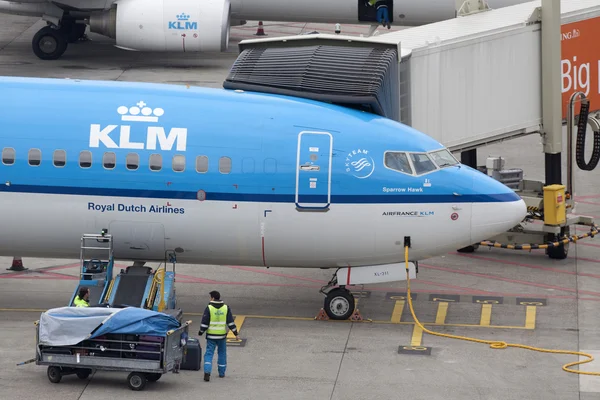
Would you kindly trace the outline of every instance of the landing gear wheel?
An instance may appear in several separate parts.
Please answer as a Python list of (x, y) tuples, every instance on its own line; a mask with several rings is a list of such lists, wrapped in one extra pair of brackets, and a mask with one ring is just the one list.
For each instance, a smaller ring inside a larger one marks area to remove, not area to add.
[(146, 385), (147, 381), (146, 376), (144, 373), (137, 372), (133, 372), (128, 375), (128, 384), (130, 388), (131, 389), (135, 391), (139, 391), (143, 390)]
[(32, 48), (35, 55), (42, 60), (54, 60), (59, 58), (63, 55), (67, 48), (67, 35), (63, 32), (59, 30), (51, 28), (50, 26), (46, 26), (38, 31), (34, 36), (32, 40)]
[[(562, 243), (556, 247), (550, 247), (546, 249), (546, 254), (552, 259), (557, 259), (559, 260), (566, 259), (568, 255), (569, 243), (563, 244)], [(560, 240), (564, 238), (570, 236), (570, 231), (569, 227), (562, 227), (559, 235), (550, 234), (545, 237), (547, 241), (555, 242)]]
[(61, 381), (62, 377), (61, 369), (58, 367), (53, 366), (49, 366), (47, 370), (47, 375), (49, 380), (53, 383), (58, 383)]
[(150, 382), (155, 382), (159, 380), (161, 378), (162, 374), (156, 373), (151, 373), (147, 375), (147, 381)]
[[(567, 258), (568, 254), (569, 247), (569, 243), (565, 244), (561, 244), (557, 247), (550, 247), (546, 249), (546, 254), (552, 259), (562, 260)], [(561, 236), (549, 235), (547, 241), (557, 241), (564, 237), (565, 235), (569, 235), (569, 230), (561, 231)]]
[(351, 316), (354, 311), (355, 305), (355, 301), (354, 297), (350, 291), (346, 289), (337, 288), (328, 293), (324, 301), (324, 309), (329, 318), (336, 320), (346, 320)]
[(77, 377), (82, 380), (84, 380), (88, 378), (92, 371), (89, 369), (78, 369), (76, 372)]
[(476, 249), (480, 246), (477, 244), (473, 245), (471, 245), (457, 250), (457, 252), (462, 253), (472, 253), (476, 251)]

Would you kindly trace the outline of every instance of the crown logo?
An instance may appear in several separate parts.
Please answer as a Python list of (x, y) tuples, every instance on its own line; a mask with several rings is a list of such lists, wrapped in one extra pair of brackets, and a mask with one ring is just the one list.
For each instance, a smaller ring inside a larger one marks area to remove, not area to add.
[(117, 111), (121, 116), (122, 121), (150, 122), (158, 122), (158, 118), (164, 114), (164, 110), (160, 108), (151, 109), (150, 107), (146, 107), (147, 103), (140, 101), (134, 106), (129, 108), (125, 106), (118, 107)]
[(184, 13), (180, 13), (182, 14), (176, 15), (176, 18), (180, 21), (185, 21), (189, 20), (190, 16)]

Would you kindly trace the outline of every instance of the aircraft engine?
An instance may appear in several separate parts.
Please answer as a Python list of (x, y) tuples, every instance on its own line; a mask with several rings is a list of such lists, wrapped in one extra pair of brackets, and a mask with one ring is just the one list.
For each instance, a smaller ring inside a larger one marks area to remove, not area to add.
[(227, 50), (229, 40), (230, 18), (230, 0), (121, 0), (110, 9), (97, 13), (92, 13), (90, 17), (90, 31), (116, 39), (116, 45), (121, 48), (140, 51), (205, 52), (218, 52)]

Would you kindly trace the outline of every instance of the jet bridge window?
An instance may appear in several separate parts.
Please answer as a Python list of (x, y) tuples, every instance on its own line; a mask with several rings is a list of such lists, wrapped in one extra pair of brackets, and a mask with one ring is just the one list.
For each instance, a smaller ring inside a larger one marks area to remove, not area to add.
[(53, 154), (53, 163), (55, 167), (64, 167), (66, 164), (66, 151), (64, 150), (55, 150)]
[(4, 148), (2, 152), (2, 163), (6, 165), (13, 165), (15, 161), (15, 155), (16, 157), (15, 150), (12, 148)]
[(448, 166), (456, 165), (460, 162), (446, 149), (442, 149), (442, 150), (431, 152), (429, 155), (437, 165), (440, 169)]
[(41, 151), (38, 149), (30, 149), (28, 155), (28, 159), (29, 165), (34, 166), (39, 166), (41, 163)]
[(438, 169), (428, 156), (427, 154), (423, 153), (411, 153), (410, 156), (415, 169), (417, 175), (424, 174)]
[(197, 156), (196, 161), (196, 171), (199, 173), (205, 173), (208, 171), (209, 161), (207, 156)]
[(159, 154), (151, 154), (150, 156), (149, 163), (149, 167), (151, 171), (160, 171), (162, 167), (162, 156)]
[(139, 155), (136, 153), (128, 153), (126, 157), (126, 166), (128, 170), (137, 170), (139, 166)]
[(227, 157), (221, 157), (219, 160), (219, 172), (223, 174), (229, 174), (231, 171), (232, 166), (231, 162), (231, 158)]
[(406, 153), (400, 152), (386, 152), (384, 156), (384, 163), (387, 168), (407, 174), (412, 175), (413, 171), (408, 159)]
[(185, 169), (185, 156), (183, 155), (174, 155), (172, 163), (172, 167), (175, 172), (183, 172)]
[(113, 152), (105, 152), (103, 156), (103, 167), (106, 169), (114, 169), (116, 165), (116, 154)]
[(81, 168), (90, 168), (92, 164), (92, 153), (89, 151), (81, 151), (80, 153), (79, 160), (79, 164)]

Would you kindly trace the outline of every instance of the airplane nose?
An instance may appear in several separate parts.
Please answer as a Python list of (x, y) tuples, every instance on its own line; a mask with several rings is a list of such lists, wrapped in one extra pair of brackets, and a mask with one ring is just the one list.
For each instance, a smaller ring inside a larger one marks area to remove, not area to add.
[[(471, 243), (477, 243), (484, 240), (492, 239), (492, 237), (505, 232), (519, 224), (524, 219), (527, 214), (527, 208), (525, 203), (521, 198), (510, 201), (503, 201), (484, 203), (474, 203), (472, 206), (471, 231)], [(518, 196), (513, 192), (514, 196)]]

